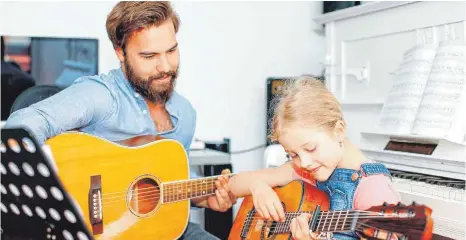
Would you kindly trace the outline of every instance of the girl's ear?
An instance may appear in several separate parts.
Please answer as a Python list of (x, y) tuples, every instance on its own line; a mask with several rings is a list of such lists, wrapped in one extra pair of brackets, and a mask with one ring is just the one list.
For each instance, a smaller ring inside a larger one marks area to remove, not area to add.
[(340, 120), (339, 119), (335, 125), (334, 131), (335, 135), (337, 141), (342, 141), (346, 138), (346, 134), (345, 125), (343, 121)]

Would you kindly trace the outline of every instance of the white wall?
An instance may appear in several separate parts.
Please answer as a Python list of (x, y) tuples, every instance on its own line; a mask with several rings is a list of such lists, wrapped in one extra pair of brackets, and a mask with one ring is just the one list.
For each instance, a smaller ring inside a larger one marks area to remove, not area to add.
[[(321, 12), (321, 4), (316, 2), (196, 2), (178, 2), (175, 6), (181, 18), (182, 23), (179, 37), (181, 56), (180, 76), (178, 90), (189, 98), (199, 114), (196, 135), (203, 139), (220, 139), (224, 137), (232, 137), (232, 150), (239, 150), (265, 143), (266, 128), (265, 123), (266, 94), (265, 81), (268, 76), (291, 76), (307, 73), (320, 74), (322, 67), (319, 63), (323, 61), (324, 47), (324, 38), (313, 32), (316, 26), (311, 19)], [(237, 170), (248, 170), (260, 167), (262, 150), (232, 157)]]
[[(179, 38), (181, 57), (180, 77), (176, 89), (189, 99), (197, 110), (198, 116), (196, 136), (202, 139), (216, 140), (225, 137), (231, 138), (233, 151), (248, 148), (265, 143), (266, 127), (265, 122), (266, 94), (265, 83), (267, 76), (294, 76), (306, 73), (320, 75), (325, 52), (324, 37), (316, 34), (313, 29), (320, 28), (311, 20), (322, 12), (322, 2), (175, 2), (175, 7), (181, 18), (182, 23)], [(23, 2), (1, 2), (0, 7), (0, 34), (22, 35), (92, 37), (99, 39), (99, 70), (105, 72), (119, 65), (105, 31), (105, 19), (114, 2), (61, 2), (45, 3)], [(263, 150), (232, 156), (235, 171), (252, 170), (262, 167)]]
[[(321, 2), (174, 2), (182, 21), (179, 37), (181, 56), (180, 76), (177, 89), (191, 100), (198, 112), (198, 122), (196, 136), (202, 139), (221, 139), (226, 136), (232, 138), (232, 149), (237, 150), (251, 147), (265, 142), (265, 79), (269, 76), (293, 76), (305, 73), (320, 74), (323, 67), (318, 62), (323, 62), (324, 46), (324, 38), (312, 31), (318, 27), (311, 19), (322, 12)], [(0, 2), (0, 34), (13, 35), (72, 37), (90, 37), (99, 39), (99, 71), (104, 72), (119, 66), (106, 34), (105, 19), (115, 2)], [(262, 152), (258, 152), (234, 157), (237, 170), (247, 170), (260, 167), (260, 159)]]

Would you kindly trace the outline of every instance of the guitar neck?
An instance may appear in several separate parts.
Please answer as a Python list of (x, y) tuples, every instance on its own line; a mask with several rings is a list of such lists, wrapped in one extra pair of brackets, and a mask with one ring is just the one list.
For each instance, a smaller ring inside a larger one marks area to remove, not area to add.
[(371, 218), (386, 218), (390, 215), (379, 213), (355, 210), (327, 211), (322, 211), (316, 210), (315, 214), (312, 212), (285, 212), (285, 222), (276, 223), (276, 226), (274, 230), (275, 233), (287, 233), (291, 232), (290, 228), (290, 224), (292, 219), (297, 217), (303, 213), (308, 213), (313, 215), (309, 223), (309, 227), (311, 231), (316, 232), (341, 232), (356, 231), (359, 218), (363, 218), (369, 216), (369, 214)]
[(207, 196), (215, 194), (216, 187), (215, 182), (219, 176), (225, 176), (230, 177), (235, 174), (229, 174), (227, 175), (220, 175), (209, 177), (188, 180), (184, 180), (172, 182), (163, 183), (163, 202), (166, 203), (175, 202), (194, 198)]
[(318, 214), (317, 218), (313, 218), (309, 225), (312, 231), (323, 232), (341, 232), (354, 231), (358, 218), (360, 211), (356, 210), (342, 210), (340, 211), (323, 211)]

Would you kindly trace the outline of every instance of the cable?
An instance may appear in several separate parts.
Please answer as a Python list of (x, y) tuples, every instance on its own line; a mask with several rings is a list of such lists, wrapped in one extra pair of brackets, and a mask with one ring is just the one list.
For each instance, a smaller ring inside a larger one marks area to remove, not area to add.
[(253, 151), (259, 149), (267, 147), (267, 144), (263, 144), (247, 149), (235, 151), (231, 151), (230, 154), (240, 154)]

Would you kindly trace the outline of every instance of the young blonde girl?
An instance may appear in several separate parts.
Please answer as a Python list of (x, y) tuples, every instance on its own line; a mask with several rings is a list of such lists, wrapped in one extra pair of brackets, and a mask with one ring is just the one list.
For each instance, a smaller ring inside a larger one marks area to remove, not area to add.
[[(300, 179), (310, 184), (314, 184), (330, 196), (330, 210), (345, 210), (349, 209), (366, 210), (372, 206), (381, 205), (385, 202), (390, 203), (396, 203), (401, 199), (392, 186), (389, 171), (381, 164), (366, 158), (360, 150), (347, 139), (342, 111), (338, 102), (321, 81), (305, 76), (297, 79), (287, 88), (276, 106), (272, 125), (271, 140), (276, 140), (283, 146), (291, 160), (277, 168), (266, 169), (253, 172), (240, 173), (230, 179), (229, 186), (234, 194), (240, 197), (252, 194), (255, 208), (263, 218), (272, 218), (276, 221), (283, 221), (285, 216), (283, 208), (276, 194), (271, 188), (285, 185), (294, 179)], [(291, 221), (291, 231), (294, 239), (311, 239), (316, 238), (316, 233), (310, 233), (308, 225), (309, 215), (303, 214)], [(356, 235), (352, 233), (339, 233), (332, 236), (336, 239), (357, 239)]]

